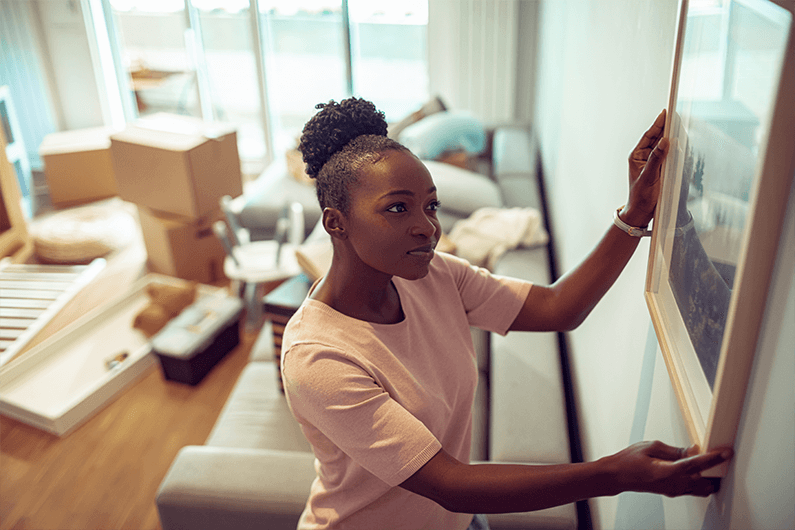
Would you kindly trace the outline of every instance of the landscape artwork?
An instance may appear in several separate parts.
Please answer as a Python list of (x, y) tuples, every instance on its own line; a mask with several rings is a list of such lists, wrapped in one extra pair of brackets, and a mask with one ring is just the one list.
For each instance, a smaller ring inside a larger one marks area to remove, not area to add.
[[(773, 120), (782, 101), (786, 85), (783, 75), (786, 62), (792, 58), (791, 41), (792, 12), (765, 0), (692, 0), (682, 2), (674, 59), (666, 131), (671, 146), (663, 169), (663, 187), (654, 223), (646, 295), (656, 332), (693, 440), (701, 445), (708, 432), (727, 352), (738, 349), (730, 337), (737, 318), (740, 291), (753, 289), (747, 254), (759, 232), (759, 219), (770, 204), (764, 204), (760, 190), (781, 177), (768, 170), (771, 157), (786, 157), (770, 139)], [(772, 241), (770, 253), (778, 241)]]

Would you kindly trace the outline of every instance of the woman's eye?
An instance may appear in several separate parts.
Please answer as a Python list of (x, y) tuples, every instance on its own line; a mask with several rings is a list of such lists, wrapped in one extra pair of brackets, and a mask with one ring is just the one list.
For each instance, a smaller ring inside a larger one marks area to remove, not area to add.
[(393, 213), (402, 213), (407, 211), (406, 205), (402, 203), (398, 203), (394, 205), (393, 205), (386, 210)]
[(437, 200), (432, 202), (428, 205), (428, 209), (432, 211), (437, 211), (439, 210), (441, 206), (441, 202)]

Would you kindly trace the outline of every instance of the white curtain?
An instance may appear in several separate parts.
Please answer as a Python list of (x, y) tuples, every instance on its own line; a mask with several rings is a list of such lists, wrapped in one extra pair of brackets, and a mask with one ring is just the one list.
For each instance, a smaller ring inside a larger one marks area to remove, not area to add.
[(429, 46), (430, 91), (432, 95), (438, 95), (453, 109), (470, 111), (481, 120), (489, 124), (528, 120), (532, 102), (533, 70), (535, 47), (534, 38), (528, 39), (528, 32), (533, 32), (537, 2), (525, 0), (429, 0), (428, 42)]

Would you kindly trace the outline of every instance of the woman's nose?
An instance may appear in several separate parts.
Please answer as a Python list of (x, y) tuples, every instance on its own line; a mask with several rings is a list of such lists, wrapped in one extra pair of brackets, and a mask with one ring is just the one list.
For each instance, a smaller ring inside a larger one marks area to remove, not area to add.
[(423, 212), (423, 214), (417, 216), (412, 226), (411, 231), (412, 235), (431, 237), (435, 234), (438, 228), (437, 223), (431, 216)]

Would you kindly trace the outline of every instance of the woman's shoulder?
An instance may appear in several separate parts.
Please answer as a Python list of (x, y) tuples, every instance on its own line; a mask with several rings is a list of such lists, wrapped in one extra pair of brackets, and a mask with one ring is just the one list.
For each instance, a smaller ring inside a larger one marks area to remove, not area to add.
[(477, 277), (483, 279), (487, 278), (492, 276), (491, 272), (486, 269), (474, 265), (465, 259), (445, 252), (436, 252), (434, 257), (431, 262), (428, 276), (424, 279), (428, 281), (441, 281), (444, 279), (450, 280), (459, 287), (466, 283), (469, 279)]
[(430, 264), (428, 274), (422, 278), (415, 280), (411, 280), (395, 277), (392, 281), (400, 285), (399, 289), (403, 302), (408, 302), (406, 298), (410, 298), (419, 304), (426, 305), (431, 302), (436, 305), (446, 300), (455, 300), (460, 298), (462, 289), (471, 282), (471, 276), (478, 274), (478, 268), (473, 266), (465, 259), (443, 252), (436, 252)]
[(430, 265), (430, 271), (429, 275), (432, 280), (435, 275), (455, 275), (464, 273), (474, 268), (466, 259), (444, 252), (436, 251)]
[(431, 263), (438, 266), (442, 265), (459, 266), (470, 266), (469, 262), (463, 258), (454, 255), (450, 253), (436, 250), (434, 254), (434, 258), (433, 258)]
[(289, 349), (298, 344), (302, 350), (329, 349), (343, 351), (348, 350), (352, 346), (351, 341), (358, 342), (369, 336), (371, 331), (366, 323), (350, 317), (336, 311), (324, 303), (307, 297), (285, 326), (282, 339), (283, 343), (283, 350)]
[(430, 292), (432, 285), (440, 285), (456, 291), (467, 307), (478, 304), (483, 301), (495, 297), (502, 299), (518, 298), (524, 300), (533, 282), (511, 277), (495, 274), (485, 268), (474, 265), (462, 258), (445, 253), (439, 252), (432, 262), (429, 274), (426, 278), (435, 283), (423, 287)]

